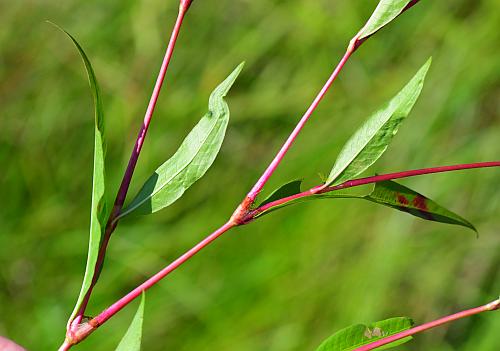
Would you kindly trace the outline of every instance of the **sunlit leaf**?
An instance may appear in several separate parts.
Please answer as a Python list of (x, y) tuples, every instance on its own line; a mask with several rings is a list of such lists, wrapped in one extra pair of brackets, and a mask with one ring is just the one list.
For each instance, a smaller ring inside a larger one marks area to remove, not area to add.
[(214, 161), (220, 149), (224, 138), (230, 115), (228, 105), (223, 99), (233, 84), (243, 67), (243, 62), (231, 73), (229, 77), (212, 92), (209, 101), (209, 111), (199, 122), (188, 135), (174, 155), (157, 169), (153, 175), (146, 181), (142, 188), (130, 204), (124, 209), (120, 215), (122, 217), (134, 211), (139, 214), (150, 214), (170, 205), (182, 196), (188, 188), (205, 174)]
[(272, 193), (264, 200), (260, 203), (258, 207), (260, 207), (274, 201), (291, 196), (297, 194), (301, 192), (301, 186), (302, 180), (293, 180), (281, 186)]
[(136, 313), (126, 333), (120, 342), (115, 351), (140, 351), (141, 347), (142, 334), (143, 322), (144, 311), (145, 299), (145, 295), (143, 292), (140, 304)]
[[(474, 226), (468, 221), (457, 214), (439, 205), (430, 199), (408, 188), (393, 181), (383, 181), (377, 183), (372, 191), (366, 195), (358, 195), (350, 193), (344, 193), (336, 191), (328, 193), (299, 197), (256, 213), (255, 218), (268, 214), (284, 207), (308, 201), (327, 199), (362, 199), (396, 209), (405, 212), (423, 219), (433, 221), (450, 224), (460, 225), (471, 229), (477, 232)], [(285, 198), (290, 195), (283, 194), (286, 196), (275, 198)]]
[(395, 135), (404, 119), (407, 117), (415, 103), (422, 89), (425, 77), (431, 63), (430, 58), (403, 89), (387, 104), (366, 121), (347, 142), (339, 154), (327, 180), (326, 185), (337, 185), (354, 178), (365, 170), (378, 160), (385, 151)]
[(105, 229), (108, 213), (105, 198), (105, 153), (106, 147), (104, 133), (104, 115), (98, 82), (91, 64), (83, 49), (73, 36), (63, 29), (55, 25), (59, 29), (65, 33), (70, 38), (77, 49), (84, 63), (87, 73), (94, 101), (95, 117), (94, 156), (92, 197), (89, 247), (85, 273), (80, 293), (73, 311), (70, 321), (74, 318), (80, 307), (83, 301), (84, 297), (91, 285), (95, 272), (96, 263), (102, 235)]
[(367, 37), (373, 34), (389, 23), (402, 13), (404, 9), (412, 3), (415, 3), (419, 0), (381, 0), (372, 15), (369, 19), (365, 25), (358, 34), (358, 39), (362, 39)]
[(426, 197), (404, 186), (393, 181), (383, 181), (376, 184), (372, 193), (365, 197), (367, 200), (406, 212), (413, 215), (427, 220), (464, 226), (469, 228), (477, 232), (475, 228), (469, 221), (439, 205)]
[[(376, 341), (388, 336), (396, 334), (405, 330), (409, 329), (413, 326), (413, 322), (410, 318), (402, 317), (397, 317), (374, 323), (368, 326), (367, 325), (359, 324), (348, 327), (337, 332), (324, 341), (315, 351), (350, 351), (362, 346)], [(411, 336), (397, 341), (378, 348), (378, 350), (391, 348), (409, 341), (413, 338)]]

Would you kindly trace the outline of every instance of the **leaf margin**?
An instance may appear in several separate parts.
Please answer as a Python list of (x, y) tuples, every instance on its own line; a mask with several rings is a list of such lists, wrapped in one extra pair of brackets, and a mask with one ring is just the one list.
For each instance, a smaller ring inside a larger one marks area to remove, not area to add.
[[(151, 214), (169, 206), (182, 197), (187, 189), (204, 176), (213, 163), (220, 150), (226, 131), (230, 116), (229, 107), (224, 99), (244, 67), (245, 62), (242, 62), (233, 70), (230, 75), (211, 92), (209, 99), (209, 106), (208, 111), (200, 120), (185, 138), (175, 153), (170, 158), (157, 168), (153, 174), (148, 178), (134, 198), (119, 214), (118, 220), (134, 212), (144, 215)], [(168, 185), (176, 181), (180, 181), (176, 177), (181, 176), (181, 181), (183, 173), (187, 172), (192, 163), (197, 157), (212, 133), (218, 126), (220, 130), (220, 137), (214, 150), (205, 166), (203, 171), (192, 180), (188, 182), (182, 181), (182, 187), (176, 191), (178, 192), (171, 196), (170, 200), (166, 201), (161, 205), (157, 205), (157, 209), (153, 209), (152, 203), (157, 195), (168, 190)], [(168, 181), (162, 181), (163, 184), (158, 190), (156, 181), (161, 177), (161, 173), (166, 173), (171, 162), (175, 162), (176, 158), (182, 156), (180, 153), (183, 147), (187, 147), (193, 135), (198, 132), (197, 128), (201, 128), (203, 122), (207, 119), (213, 118), (214, 110), (219, 110), (219, 117), (223, 118), (221, 127), (217, 125), (219, 120), (214, 121), (202, 144), (200, 144), (198, 149), (189, 161), (184, 161), (185, 165), (177, 172), (168, 179)], [(144, 210), (148, 203), (151, 207), (150, 211)]]
[[(354, 178), (372, 166), (386, 151), (390, 143), (406, 118), (411, 112), (422, 91), (425, 79), (432, 62), (431, 56), (419, 69), (416, 73), (401, 90), (380, 108), (369, 117), (355, 132), (348, 140), (341, 149), (326, 181), (325, 186), (334, 186)], [(367, 153), (370, 154), (370, 149), (376, 155), (359, 165), (355, 164)], [(373, 144), (383, 139), (384, 145), (375, 149)], [(391, 123), (395, 125), (387, 127), (391, 130), (386, 127)], [(365, 143), (362, 147), (359, 145)]]
[(94, 117), (95, 121), (94, 140), (94, 157), (93, 166), (92, 189), (90, 233), (85, 271), (79, 295), (77, 301), (69, 319), (69, 324), (75, 318), (83, 302), (85, 297), (91, 286), (96, 272), (95, 270), (103, 233), (104, 233), (109, 213), (106, 201), (106, 177), (105, 168), (106, 146), (104, 127), (104, 112), (100, 90), (96, 75), (89, 58), (82, 47), (73, 35), (58, 25), (50, 21), (46, 21), (65, 34), (72, 42), (76, 48), (84, 64), (92, 94), (94, 105)]

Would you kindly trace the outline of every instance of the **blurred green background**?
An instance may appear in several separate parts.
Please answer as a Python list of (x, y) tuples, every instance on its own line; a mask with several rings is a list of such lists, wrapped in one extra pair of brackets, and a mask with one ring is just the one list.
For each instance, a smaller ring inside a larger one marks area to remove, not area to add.
[[(143, 350), (208, 350), (269, 351), (312, 350), (334, 331), (354, 323), (363, 323), (406, 314), (420, 323), (495, 299), (500, 291), (500, 169), (484, 169), (414, 178), (403, 182), (471, 220), (479, 228), (480, 237), (461, 227), (421, 221), (403, 213), (353, 200), (309, 203), (287, 208), (226, 235), (147, 293)], [(107, 117), (109, 189), (116, 192), (149, 97), (177, 11), (178, 0), (1, 1), (0, 6), (0, 192), (0, 332), (32, 350), (55, 350), (63, 340), (65, 324), (79, 290), (85, 263), (89, 220), (93, 134), (93, 107), (82, 63), (67, 38), (44, 21), (49, 18), (75, 35), (89, 54), (101, 84)], [(370, 14), (378, 1), (354, 0), (196, 0), (189, 12), (130, 191), (133, 196), (146, 178), (174, 152), (186, 134), (205, 112), (209, 93), (241, 60), (248, 64), (228, 97), (232, 115), (225, 143), (213, 167), (178, 203), (154, 215), (123, 220), (113, 238), (105, 267), (88, 312), (96, 314), (185, 251), (225, 221), (256, 180), (329, 75), (350, 40)], [(318, 184), (321, 174), (328, 173), (342, 144), (371, 113), (403, 86), (430, 55), (435, 59), (419, 102), (385, 155), (368, 174), (439, 165), (499, 159), (500, 117), (499, 3), (495, 0), (424, 1), (372, 38), (354, 55), (264, 192), (288, 180), (303, 176), (307, 185)], [(499, 350), (500, 315), (491, 312), (425, 333), (401, 350)], [(135, 312), (135, 303), (105, 325), (74, 350), (114, 350)]]

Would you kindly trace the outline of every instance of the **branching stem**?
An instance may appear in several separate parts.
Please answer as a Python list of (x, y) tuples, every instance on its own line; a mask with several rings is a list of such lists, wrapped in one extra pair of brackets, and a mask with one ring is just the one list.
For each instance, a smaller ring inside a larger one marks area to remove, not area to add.
[(154, 112), (165, 77), (175, 46), (185, 15), (191, 3), (191, 0), (181, 0), (178, 14), (164, 57), (147, 109), (126, 169), (109, 218), (104, 233), (99, 251), (93, 278), (90, 288), (88, 290), (77, 315), (73, 321), (68, 321), (68, 331), (75, 332), (81, 322), (94, 287), (96, 285), (99, 272), (102, 267), (110, 238), (117, 225), (119, 215), (124, 203), (137, 162)]
[(500, 299), (497, 300), (482, 306), (459, 312), (439, 319), (410, 329), (387, 337), (355, 349), (354, 351), (368, 351), (407, 337), (453, 321), (481, 313), (496, 310), (500, 308)]
[(286, 154), (309, 119), (336, 79), (351, 55), (352, 55), (358, 46), (350, 44), (344, 55), (334, 70), (331, 75), (314, 100), (283, 145), (272, 161), (262, 175), (248, 194), (244, 201), (249, 205), (253, 204), (256, 198), (283, 159)]
[(280, 199), (276, 200), (249, 212), (244, 221), (249, 221), (254, 219), (256, 215), (269, 210), (275, 207), (280, 206), (294, 200), (343, 189), (380, 182), (382, 181), (398, 179), (411, 177), (428, 174), (446, 172), (469, 169), (495, 167), (500, 167), (500, 161), (494, 161), (492, 162), (486, 162), (463, 164), (427, 168), (411, 170), (380, 175), (352, 180), (347, 181), (339, 185), (330, 187), (326, 187), (323, 185), (316, 186), (306, 191)]
[(205, 247), (214, 241), (224, 233), (237, 225), (234, 221), (229, 221), (204, 239), (181, 256), (170, 264), (120, 299), (97, 316), (81, 326), (77, 332), (72, 337), (71, 344), (77, 344), (83, 340), (100, 326), (126, 306), (131, 302), (142, 294), (142, 292), (148, 289), (157, 283), (195, 255)]
[[(148, 289), (160, 281), (224, 233), (236, 226), (245, 224), (254, 219), (255, 215), (268, 209), (298, 198), (376, 182), (384, 180), (401, 178), (433, 173), (450, 171), (462, 169), (500, 166), (500, 162), (490, 162), (430, 168), (394, 173), (378, 176), (352, 180), (333, 187), (318, 186), (299, 194), (272, 202), (254, 210), (250, 210), (256, 198), (281, 162), (303, 128), (331, 86), (350, 57), (367, 38), (359, 39), (357, 35), (351, 41), (344, 55), (321, 90), (268, 167), (231, 217), (229, 221), (204, 239), (159, 272), (134, 289), (90, 321), (82, 323), (82, 319), (91, 294), (97, 280), (97, 274), (95, 275), (90, 288), (86, 295), (76, 319), (71, 321), (66, 340), (59, 351), (65, 351), (83, 340), (100, 326)], [(119, 215), (124, 203), (136, 164), (144, 142), (174, 48), (185, 15), (193, 0), (180, 0), (179, 12), (147, 110), (114, 204), (103, 238), (98, 257), (95, 272), (99, 272), (104, 261), (105, 254), (110, 237), (117, 225)], [(477, 313), (498, 308), (498, 300), (495, 305), (487, 305), (444, 318), (407, 331), (415, 333), (453, 320)], [(412, 0), (405, 10), (414, 5), (419, 0)], [(361, 348), (356, 351), (370, 350)]]

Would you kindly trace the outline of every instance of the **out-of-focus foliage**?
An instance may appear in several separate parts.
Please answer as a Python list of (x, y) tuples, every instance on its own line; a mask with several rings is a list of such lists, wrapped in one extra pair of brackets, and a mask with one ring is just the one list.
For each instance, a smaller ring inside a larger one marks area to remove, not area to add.
[[(143, 350), (210, 350), (267, 351), (312, 350), (329, 335), (347, 325), (406, 314), (421, 322), (492, 299), (500, 290), (500, 217), (499, 169), (487, 169), (419, 177), (402, 181), (471, 220), (481, 234), (477, 240), (465, 228), (435, 224), (354, 200), (306, 202), (274, 213), (226, 235), (149, 292), (145, 312)], [(179, 4), (174, 0), (38, 1), (0, 2), (0, 162), (0, 332), (32, 350), (54, 350), (63, 340), (65, 322), (79, 290), (87, 251), (93, 149), (93, 109), (84, 72), (73, 48), (45, 20), (50, 19), (72, 32), (86, 49), (101, 84), (107, 121), (109, 190), (117, 189), (146, 106)], [(88, 313), (96, 314), (224, 222), (251, 187), (329, 75), (350, 40), (376, 7), (376, 1), (285, 0), (281, 1), (216, 0), (195, 1), (186, 20), (130, 192), (132, 197), (157, 166), (170, 157), (206, 108), (206, 97), (230, 69), (245, 59), (248, 64), (228, 96), (232, 117), (221, 152), (206, 176), (187, 191), (183, 199), (166, 210), (144, 218), (125, 218), (112, 239), (107, 261)], [(423, 1), (383, 29), (357, 51), (267, 187), (266, 194), (280, 184), (306, 174), (325, 174), (331, 168), (331, 157), (374, 109), (402, 85), (428, 56), (433, 55), (433, 67), (419, 102), (391, 145), (391, 153), (383, 156), (372, 171), (377, 173), (436, 165), (498, 159), (500, 127), (498, 102), (500, 65), (498, 48), (500, 12), (496, 0), (461, 1)], [(500, 318), (487, 314), (426, 333), (404, 348), (411, 350), (496, 350)], [(125, 310), (74, 350), (114, 349), (135, 312), (133, 307)], [(320, 176), (305, 179), (304, 187), (321, 183)]]

